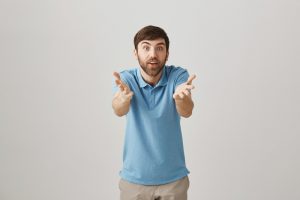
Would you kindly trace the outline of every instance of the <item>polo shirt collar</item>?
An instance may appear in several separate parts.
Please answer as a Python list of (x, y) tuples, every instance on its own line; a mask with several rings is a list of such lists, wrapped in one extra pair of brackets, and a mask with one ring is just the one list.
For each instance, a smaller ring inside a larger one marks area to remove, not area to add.
[[(164, 68), (162, 70), (162, 75), (159, 81), (154, 87), (163, 86), (165, 86), (167, 83), (166, 71), (166, 67), (164, 65)], [(146, 87), (148, 85), (152, 87), (152, 86), (145, 82), (143, 78), (142, 77), (140, 69), (141, 70), (139, 67), (137, 75), (139, 83), (139, 86), (142, 87)]]

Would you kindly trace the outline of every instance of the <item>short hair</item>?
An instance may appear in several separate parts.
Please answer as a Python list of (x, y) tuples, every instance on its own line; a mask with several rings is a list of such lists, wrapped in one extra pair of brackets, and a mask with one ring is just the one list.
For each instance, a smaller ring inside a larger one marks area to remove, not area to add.
[(139, 30), (134, 37), (134, 45), (136, 50), (139, 43), (140, 42), (143, 40), (153, 40), (161, 38), (165, 40), (167, 52), (169, 49), (169, 39), (166, 33), (162, 28), (150, 25), (148, 26), (146, 26)]

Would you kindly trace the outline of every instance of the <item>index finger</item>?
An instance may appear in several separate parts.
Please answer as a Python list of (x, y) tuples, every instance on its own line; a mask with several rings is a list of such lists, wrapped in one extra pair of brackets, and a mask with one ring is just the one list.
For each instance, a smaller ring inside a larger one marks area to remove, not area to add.
[(194, 74), (190, 76), (189, 77), (186, 83), (187, 85), (191, 85), (193, 80), (196, 78), (196, 75)]

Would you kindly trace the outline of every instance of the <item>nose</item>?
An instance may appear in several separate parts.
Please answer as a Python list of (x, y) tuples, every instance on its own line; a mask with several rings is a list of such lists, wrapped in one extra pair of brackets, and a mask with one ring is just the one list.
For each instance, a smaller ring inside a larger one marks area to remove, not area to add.
[(150, 57), (152, 57), (152, 58), (156, 57), (156, 53), (155, 48), (151, 48), (151, 50), (149, 52)]

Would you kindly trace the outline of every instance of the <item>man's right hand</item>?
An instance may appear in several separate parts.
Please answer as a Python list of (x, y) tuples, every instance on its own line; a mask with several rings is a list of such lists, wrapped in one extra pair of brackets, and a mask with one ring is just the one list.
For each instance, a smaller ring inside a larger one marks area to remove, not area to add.
[(115, 77), (115, 82), (116, 84), (119, 88), (120, 89), (118, 94), (117, 95), (120, 99), (121, 100), (124, 102), (130, 101), (134, 93), (132, 92), (128, 86), (124, 83), (123, 82), (120, 77), (120, 74), (117, 72), (113, 72), (113, 76)]
[(112, 102), (112, 106), (116, 115), (121, 116), (122, 116), (128, 113), (130, 107), (130, 103), (131, 99), (134, 94), (126, 84), (121, 80), (120, 75), (118, 72), (114, 72), (113, 75), (115, 78), (115, 82), (118, 87), (119, 87), (119, 91), (117, 91), (114, 97)]

